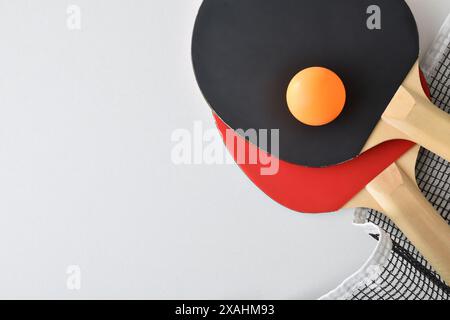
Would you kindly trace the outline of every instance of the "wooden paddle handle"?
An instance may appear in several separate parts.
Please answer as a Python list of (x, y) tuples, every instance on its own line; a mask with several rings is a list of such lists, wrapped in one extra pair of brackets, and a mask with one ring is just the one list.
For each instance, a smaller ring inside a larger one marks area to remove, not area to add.
[(431, 103), (423, 89), (420, 74), (419, 61), (414, 66), (397, 92), (383, 115), (380, 125), (374, 130), (375, 134), (370, 138), (366, 149), (378, 143), (389, 139), (402, 138), (413, 141), (449, 161), (450, 161), (450, 115)]
[(424, 197), (413, 181), (395, 164), (394, 164), (384, 172), (366, 187), (367, 191), (383, 210), (382, 210), (401, 230), (440, 275), (446, 283), (450, 284), (450, 227), (444, 219), (437, 213), (429, 202)]
[(450, 162), (450, 115), (432, 104), (426, 96), (406, 88), (402, 86), (398, 91), (394, 99), (383, 115), (382, 120), (390, 126), (401, 132), (408, 139), (422, 146)]

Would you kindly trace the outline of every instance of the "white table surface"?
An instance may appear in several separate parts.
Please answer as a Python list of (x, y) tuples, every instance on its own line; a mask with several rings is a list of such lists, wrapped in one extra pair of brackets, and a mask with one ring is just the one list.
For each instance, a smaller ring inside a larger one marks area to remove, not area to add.
[[(66, 27), (66, 1), (14, 1), (0, 0), (0, 298), (184, 298), (191, 299), (244, 298), (285, 299), (316, 298), (332, 289), (361, 266), (375, 247), (375, 242), (362, 231), (352, 225), (352, 210), (321, 216), (297, 215), (271, 201), (252, 185), (234, 165), (175, 166), (170, 160), (172, 131), (181, 128), (191, 129), (195, 121), (203, 121), (205, 128), (213, 128), (211, 116), (194, 80), (190, 59), (190, 37), (194, 19), (201, 0), (140, 0), (130, 1), (108, 0), (73, 0), (82, 10), (82, 30), (69, 32)], [(423, 51), (427, 48), (450, 9), (449, 0), (409, 0), (421, 30)], [(81, 290), (68, 290), (66, 268), (74, 264), (81, 268)]]

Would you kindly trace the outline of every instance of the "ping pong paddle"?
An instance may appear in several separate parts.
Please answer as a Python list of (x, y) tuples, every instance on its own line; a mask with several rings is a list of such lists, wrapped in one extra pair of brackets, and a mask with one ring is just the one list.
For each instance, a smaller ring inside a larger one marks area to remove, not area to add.
[[(274, 175), (261, 174), (267, 162), (272, 156), (235, 133), (219, 117), (215, 116), (217, 126), (229, 151), (235, 160), (243, 156), (238, 153), (244, 150), (246, 160), (250, 155), (259, 154), (261, 159), (266, 159), (253, 164), (237, 162), (243, 171), (255, 185), (275, 201), (292, 210), (305, 213), (327, 213), (346, 208), (370, 208), (382, 212), (391, 218), (447, 283), (450, 283), (450, 227), (437, 213), (428, 201), (424, 198), (415, 181), (415, 165), (420, 146), (413, 146), (410, 142), (402, 140), (387, 141), (371, 149), (350, 161), (338, 165), (321, 168), (306, 167), (279, 160), (279, 172)], [(236, 146), (246, 146), (237, 150)]]
[[(450, 160), (450, 116), (437, 108), (428, 100), (420, 85), (418, 64), (419, 38), (415, 19), (404, 0), (265, 0), (204, 0), (197, 17), (192, 38), (192, 60), (198, 84), (209, 105), (221, 120), (233, 129), (280, 129), (279, 159), (302, 166), (321, 167), (342, 163), (383, 142), (395, 139), (410, 140)], [(380, 27), (373, 29), (367, 23), (371, 17), (369, 9), (375, 7), (379, 10)], [(266, 151), (266, 147), (250, 137), (244, 137)]]

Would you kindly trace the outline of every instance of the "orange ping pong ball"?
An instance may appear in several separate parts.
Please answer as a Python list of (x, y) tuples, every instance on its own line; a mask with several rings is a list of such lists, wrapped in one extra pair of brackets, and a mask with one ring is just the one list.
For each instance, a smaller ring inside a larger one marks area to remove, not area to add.
[(287, 91), (287, 103), (290, 111), (297, 120), (307, 125), (314, 126), (322, 126), (332, 122), (342, 113), (346, 100), (346, 92), (344, 84), (337, 74), (327, 68), (317, 67), (312, 67), (303, 70), (293, 77), (289, 85)]

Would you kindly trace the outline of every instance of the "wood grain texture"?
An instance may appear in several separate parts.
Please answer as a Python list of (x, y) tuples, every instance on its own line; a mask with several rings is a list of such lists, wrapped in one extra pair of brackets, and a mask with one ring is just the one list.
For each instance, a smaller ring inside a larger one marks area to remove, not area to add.
[(419, 75), (419, 65), (417, 62), (387, 108), (382, 117), (382, 121), (378, 124), (364, 148), (365, 151), (384, 141), (395, 139), (404, 139), (412, 141), (420, 145), (450, 162), (450, 115), (441, 110), (429, 101), (422, 88)]

